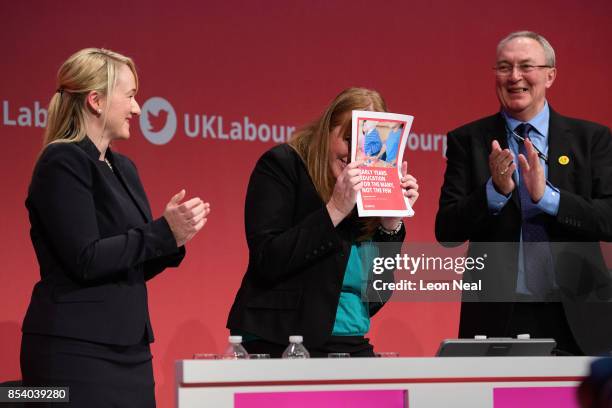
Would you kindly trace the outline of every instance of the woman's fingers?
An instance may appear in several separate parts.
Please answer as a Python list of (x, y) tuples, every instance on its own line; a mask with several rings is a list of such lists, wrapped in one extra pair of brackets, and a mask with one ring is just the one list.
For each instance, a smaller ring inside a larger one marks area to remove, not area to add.
[(168, 203), (164, 212), (164, 216), (174, 236), (178, 246), (184, 245), (187, 242), (206, 224), (207, 217), (210, 212), (210, 204), (202, 201), (199, 197), (195, 197), (181, 203), (180, 202), (185, 196), (185, 191), (183, 190), (173, 196)]

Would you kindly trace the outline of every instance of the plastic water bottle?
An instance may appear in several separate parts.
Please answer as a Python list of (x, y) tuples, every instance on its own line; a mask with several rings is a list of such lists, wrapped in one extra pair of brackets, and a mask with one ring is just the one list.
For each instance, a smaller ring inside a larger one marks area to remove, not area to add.
[(282, 358), (287, 359), (301, 359), (310, 358), (310, 354), (303, 345), (303, 336), (294, 335), (289, 337), (289, 345), (282, 354)]
[(222, 356), (223, 359), (248, 359), (248, 354), (246, 350), (242, 345), (242, 336), (229, 336), (229, 344), (225, 352)]

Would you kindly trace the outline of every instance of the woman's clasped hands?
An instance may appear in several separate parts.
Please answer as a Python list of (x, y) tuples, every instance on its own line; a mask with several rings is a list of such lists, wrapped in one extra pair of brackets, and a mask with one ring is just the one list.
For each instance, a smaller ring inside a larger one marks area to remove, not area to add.
[(184, 245), (194, 237), (203, 227), (207, 221), (207, 217), (211, 211), (210, 204), (202, 201), (199, 197), (195, 197), (183, 202), (187, 192), (184, 189), (172, 197), (166, 206), (163, 215), (169, 226), (179, 247)]

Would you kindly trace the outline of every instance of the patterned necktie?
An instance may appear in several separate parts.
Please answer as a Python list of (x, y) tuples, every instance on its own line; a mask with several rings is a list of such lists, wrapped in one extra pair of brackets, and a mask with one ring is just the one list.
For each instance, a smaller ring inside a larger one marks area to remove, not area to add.
[[(531, 199), (519, 167), (519, 193), (522, 217), (522, 241), (526, 286), (536, 299), (544, 299), (552, 290), (554, 281), (552, 256), (549, 243), (550, 239), (546, 227), (546, 215), (539, 210)], [(518, 125), (514, 131), (525, 139), (529, 139), (529, 133), (532, 127), (529, 123)], [(526, 149), (523, 142), (519, 140), (519, 153), (527, 157)]]

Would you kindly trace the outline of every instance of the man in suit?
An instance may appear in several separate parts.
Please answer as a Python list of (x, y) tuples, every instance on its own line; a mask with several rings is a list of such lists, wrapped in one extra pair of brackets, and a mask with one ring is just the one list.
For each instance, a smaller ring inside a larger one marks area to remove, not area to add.
[(459, 337), (472, 337), (478, 333), (493, 336), (514, 336), (527, 332), (533, 337), (554, 337), (560, 354), (594, 354), (612, 350), (612, 309), (610, 305), (612, 281), (602, 256), (599, 241), (612, 241), (612, 137), (608, 128), (594, 123), (562, 116), (551, 109), (546, 99), (546, 91), (554, 84), (556, 73), (554, 50), (545, 38), (534, 32), (524, 31), (510, 34), (498, 44), (495, 68), (496, 92), (501, 108), (499, 113), (462, 126), (448, 134), (447, 165), (436, 221), (436, 236), (439, 241), (450, 246), (470, 240), (469, 256), (486, 256), (486, 269), (464, 276), (469, 280), (482, 280), (483, 291), (474, 298), (463, 297)]

